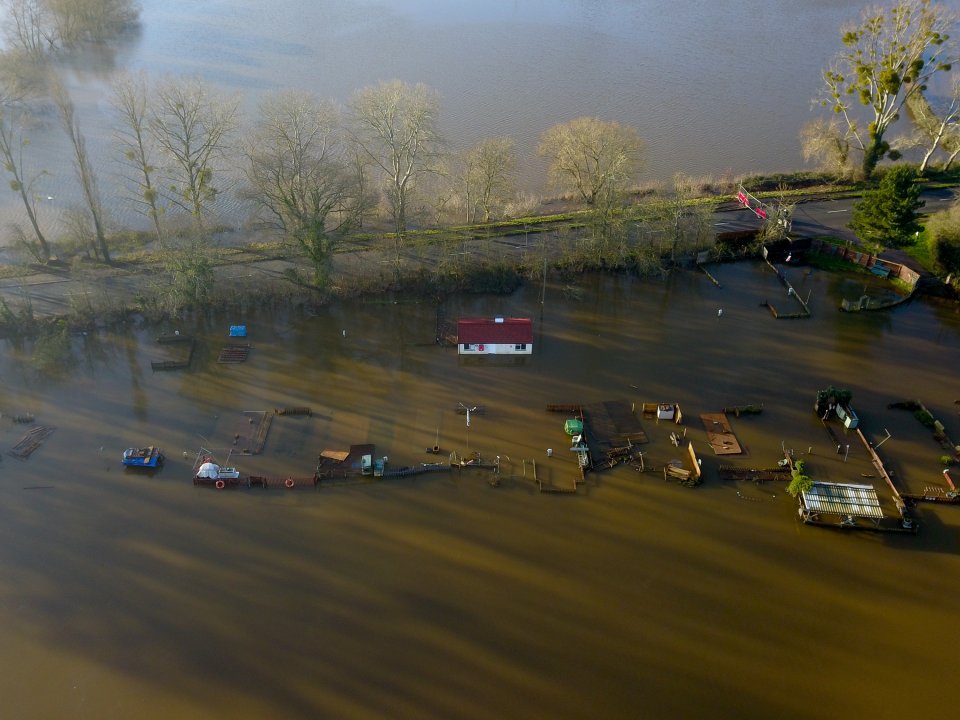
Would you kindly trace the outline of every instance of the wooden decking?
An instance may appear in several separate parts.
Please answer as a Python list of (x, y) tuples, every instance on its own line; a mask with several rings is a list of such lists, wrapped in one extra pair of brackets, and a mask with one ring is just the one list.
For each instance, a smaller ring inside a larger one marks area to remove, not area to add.
[(250, 343), (229, 343), (222, 348), (218, 357), (218, 363), (227, 364), (235, 364), (244, 362), (248, 358), (251, 347)]
[(741, 454), (743, 450), (732, 430), (725, 413), (703, 413), (700, 417), (705, 427), (709, 444), (717, 455), (724, 455)]

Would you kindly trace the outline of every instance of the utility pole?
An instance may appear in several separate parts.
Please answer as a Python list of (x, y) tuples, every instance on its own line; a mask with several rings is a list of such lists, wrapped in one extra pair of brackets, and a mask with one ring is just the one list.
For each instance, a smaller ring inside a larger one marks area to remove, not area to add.
[(544, 305), (545, 299), (546, 278), (547, 268), (547, 257), (545, 251), (544, 255), (543, 270), (542, 284), (541, 305)]

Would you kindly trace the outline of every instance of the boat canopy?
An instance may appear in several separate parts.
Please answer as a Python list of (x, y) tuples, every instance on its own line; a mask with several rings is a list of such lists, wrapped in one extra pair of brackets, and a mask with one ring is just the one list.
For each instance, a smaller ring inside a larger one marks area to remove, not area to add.
[(570, 418), (565, 421), (564, 429), (567, 434), (572, 436), (573, 435), (581, 434), (583, 430), (583, 423), (580, 419)]
[(220, 472), (220, 468), (217, 464), (210, 462), (203, 462), (197, 472), (197, 478), (204, 478), (215, 479), (219, 478)]

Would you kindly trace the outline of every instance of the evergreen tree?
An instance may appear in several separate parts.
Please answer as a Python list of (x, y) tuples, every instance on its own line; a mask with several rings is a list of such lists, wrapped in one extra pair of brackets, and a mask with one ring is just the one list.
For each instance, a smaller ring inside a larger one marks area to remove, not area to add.
[(915, 182), (917, 175), (911, 167), (897, 165), (886, 173), (876, 189), (866, 191), (861, 201), (854, 204), (850, 226), (860, 239), (871, 245), (895, 247), (905, 246), (913, 242), (915, 235), (921, 228), (918, 211), (925, 203), (919, 199), (920, 188)]

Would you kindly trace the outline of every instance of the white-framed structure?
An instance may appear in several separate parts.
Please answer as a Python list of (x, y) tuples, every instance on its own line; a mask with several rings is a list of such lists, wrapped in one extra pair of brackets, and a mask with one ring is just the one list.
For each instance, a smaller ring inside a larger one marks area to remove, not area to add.
[(866, 519), (878, 526), (884, 515), (875, 488), (871, 485), (814, 482), (810, 489), (801, 493), (801, 516), (805, 522), (816, 522), (821, 520), (821, 515), (841, 516), (840, 526), (856, 527), (857, 519)]
[(463, 318), (458, 321), (458, 354), (467, 356), (472, 355), (531, 355), (533, 346), (533, 331), (532, 320), (528, 318)]

